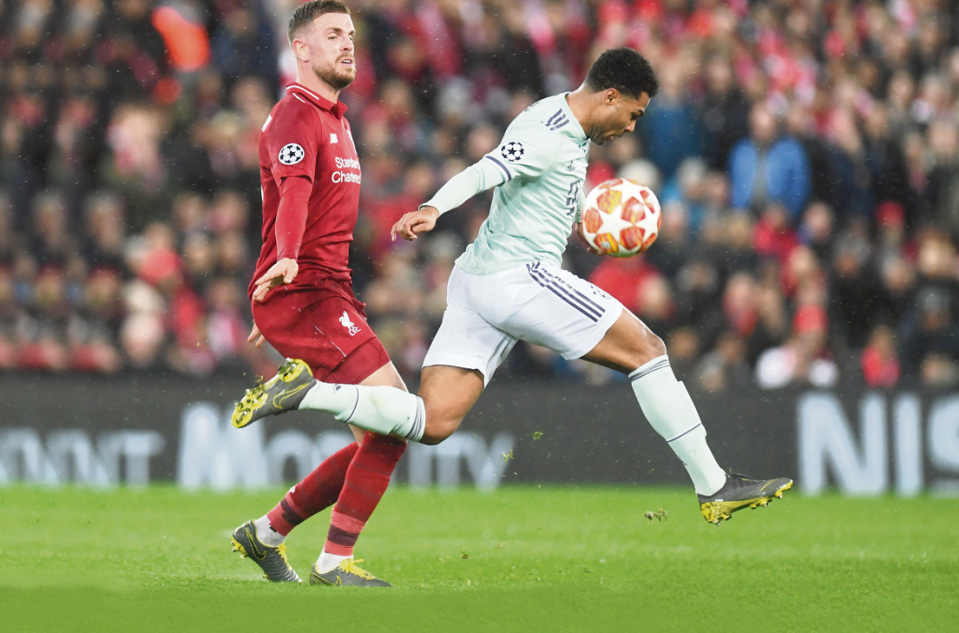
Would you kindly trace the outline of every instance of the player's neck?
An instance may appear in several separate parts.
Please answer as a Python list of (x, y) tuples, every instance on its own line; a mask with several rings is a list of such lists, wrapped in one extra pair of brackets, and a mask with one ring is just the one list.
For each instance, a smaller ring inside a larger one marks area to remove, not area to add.
[(296, 75), (296, 82), (302, 86), (314, 92), (325, 99), (333, 103), (337, 102), (340, 90), (335, 89), (329, 84), (318, 77), (315, 73), (308, 71), (304, 72), (298, 67)]
[(590, 115), (592, 105), (590, 102), (590, 95), (581, 87), (576, 90), (571, 92), (566, 95), (566, 101), (573, 115), (579, 123), (584, 132), (588, 138), (592, 138), (591, 134)]

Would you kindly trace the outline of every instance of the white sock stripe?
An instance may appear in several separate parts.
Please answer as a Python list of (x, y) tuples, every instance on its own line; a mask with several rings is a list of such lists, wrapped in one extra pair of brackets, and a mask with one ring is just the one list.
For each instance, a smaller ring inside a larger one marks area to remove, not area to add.
[(420, 408), (418, 402), (417, 404), (413, 421), (409, 432), (406, 437), (407, 440), (412, 439), (416, 437), (419, 433), (419, 428), (421, 424), (420, 413)]
[(425, 420), (426, 416), (425, 407), (425, 402), (421, 398), (417, 397), (417, 408), (419, 419), (419, 426), (416, 437), (416, 441), (421, 440), (425, 432)]
[(406, 434), (405, 439), (412, 441), (418, 441), (422, 439), (425, 429), (425, 408), (422, 399), (417, 396), (416, 410), (410, 431)]
[(667, 440), (668, 443), (670, 443), (681, 438), (691, 432), (697, 428), (702, 427), (702, 422), (701, 422), (672, 438)]
[(358, 407), (360, 400), (360, 393), (359, 386), (354, 386), (356, 393), (356, 401), (350, 415), (346, 418), (345, 423), (349, 424)]
[(659, 359), (655, 359), (630, 373), (629, 378), (632, 383), (652, 373), (665, 369), (670, 369), (669, 358), (664, 356)]

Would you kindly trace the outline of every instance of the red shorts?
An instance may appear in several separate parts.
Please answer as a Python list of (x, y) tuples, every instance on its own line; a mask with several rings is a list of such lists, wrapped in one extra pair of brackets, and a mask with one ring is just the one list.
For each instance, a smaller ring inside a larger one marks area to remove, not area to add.
[(282, 286), (272, 289), (263, 302), (251, 302), (254, 321), (261, 333), (272, 346), (285, 357), (301, 359), (307, 362), (317, 380), (347, 384), (358, 384), (390, 361), (388, 354), (366, 320), (365, 304), (356, 299), (348, 282), (327, 280), (314, 287), (292, 287)]

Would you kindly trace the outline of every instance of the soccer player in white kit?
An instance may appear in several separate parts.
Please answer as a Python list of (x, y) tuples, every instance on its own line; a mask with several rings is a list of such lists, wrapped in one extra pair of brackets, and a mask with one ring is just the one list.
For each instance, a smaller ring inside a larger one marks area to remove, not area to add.
[(448, 305), (439, 330), (425, 358), (418, 396), (394, 388), (327, 384), (310, 379), (307, 372), (274, 381), (267, 402), (246, 404), (254, 419), (296, 408), (329, 411), (339, 420), (366, 429), (428, 444), (440, 443), (455, 431), (518, 339), (553, 349), (567, 359), (583, 358), (626, 374), (647, 420), (682, 461), (694, 484), (705, 520), (718, 524), (740, 508), (764, 506), (792, 486), (792, 479), (753, 480), (723, 472), (706, 443), (706, 431), (685, 386), (673, 376), (664, 342), (618, 301), (590, 283), (559, 267), (572, 228), (583, 239), (580, 214), (585, 200), (583, 191), (591, 142), (603, 144), (632, 131), (658, 90), (658, 81), (648, 61), (630, 47), (605, 51), (591, 68), (583, 85), (573, 92), (548, 97), (530, 106), (511, 123), (498, 147), (445, 184), (430, 201), (398, 220), (392, 232), (410, 241), (433, 229), (439, 217), (479, 193), (495, 187), (490, 214), (475, 240), (457, 261), (448, 283)]

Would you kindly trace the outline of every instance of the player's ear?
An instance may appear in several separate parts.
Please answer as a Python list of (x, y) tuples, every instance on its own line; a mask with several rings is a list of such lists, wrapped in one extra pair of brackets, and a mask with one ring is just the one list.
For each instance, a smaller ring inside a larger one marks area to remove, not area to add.
[(295, 38), (291, 44), (292, 49), (296, 58), (301, 61), (308, 62), (310, 59), (309, 48), (305, 41), (298, 38)]
[(608, 88), (604, 93), (604, 104), (610, 106), (615, 104), (619, 100), (621, 96), (619, 91), (615, 88)]

